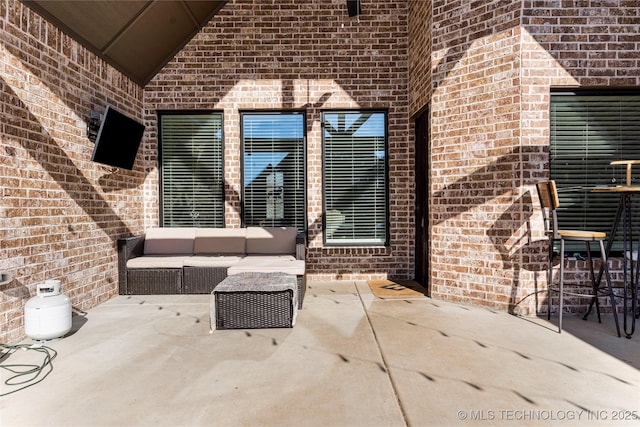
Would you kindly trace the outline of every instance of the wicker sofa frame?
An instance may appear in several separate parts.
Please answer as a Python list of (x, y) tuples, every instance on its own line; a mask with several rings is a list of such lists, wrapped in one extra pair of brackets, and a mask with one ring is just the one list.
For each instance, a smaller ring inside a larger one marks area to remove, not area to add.
[[(133, 258), (143, 256), (145, 235), (134, 236), (117, 239), (119, 279), (119, 294), (124, 295), (192, 294), (210, 294), (217, 285), (227, 277), (228, 267), (206, 267), (184, 266), (180, 268), (127, 268), (127, 261)], [(296, 238), (296, 249), (295, 258), (304, 261), (306, 252), (306, 241), (304, 233), (299, 233)], [(306, 274), (296, 275), (298, 296), (298, 308), (301, 309), (306, 289)], [(258, 266), (255, 271), (261, 272)]]

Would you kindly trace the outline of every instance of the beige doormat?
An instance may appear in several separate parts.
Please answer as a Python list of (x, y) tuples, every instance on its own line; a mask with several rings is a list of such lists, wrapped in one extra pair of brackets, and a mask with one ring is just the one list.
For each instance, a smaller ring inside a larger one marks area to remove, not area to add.
[(415, 281), (411, 280), (388, 280), (369, 280), (368, 282), (369, 286), (376, 297), (384, 299), (387, 298), (394, 298), (419, 297), (426, 296), (427, 292), (425, 288)]

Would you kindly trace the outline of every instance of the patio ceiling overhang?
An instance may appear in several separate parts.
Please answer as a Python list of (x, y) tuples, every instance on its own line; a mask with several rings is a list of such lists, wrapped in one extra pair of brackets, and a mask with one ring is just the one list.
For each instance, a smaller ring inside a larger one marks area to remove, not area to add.
[(56, 1), (44, 0), (23, 0), (21, 1), (70, 36), (140, 85), (144, 87), (183, 46), (223, 7), (227, 0), (216, 1), (186, 0), (139, 0), (135, 1), (107, 0)]

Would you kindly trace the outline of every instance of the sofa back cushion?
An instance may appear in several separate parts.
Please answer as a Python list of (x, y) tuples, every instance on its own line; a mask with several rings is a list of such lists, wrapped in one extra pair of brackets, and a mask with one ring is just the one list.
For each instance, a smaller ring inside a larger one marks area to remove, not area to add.
[(235, 254), (244, 254), (246, 250), (246, 229), (220, 228), (202, 228), (196, 230), (194, 249), (195, 255), (205, 255), (218, 254), (222, 255)]
[(144, 251), (144, 255), (158, 255), (181, 254), (193, 254), (196, 228), (170, 228), (152, 228), (147, 230), (145, 234)]
[(246, 232), (246, 250), (247, 254), (296, 254), (296, 244), (297, 228), (293, 227), (247, 227)]

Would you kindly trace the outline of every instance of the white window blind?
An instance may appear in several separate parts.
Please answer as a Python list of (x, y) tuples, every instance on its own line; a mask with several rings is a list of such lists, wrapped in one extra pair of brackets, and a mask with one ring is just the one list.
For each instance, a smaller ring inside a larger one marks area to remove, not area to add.
[(159, 117), (160, 121), (160, 140), (162, 225), (169, 227), (224, 227), (223, 145), (222, 132), (222, 113), (161, 113)]
[(305, 125), (304, 114), (296, 112), (286, 113), (242, 113), (243, 183), (243, 219), (245, 226), (283, 226), (296, 227), (302, 232), (305, 228), (305, 175), (304, 164), (305, 142)]
[[(600, 94), (586, 93), (552, 93), (550, 111), (550, 177), (557, 182), (560, 202), (559, 215), (559, 227), (567, 229), (581, 229), (610, 232), (618, 204), (618, 195), (589, 192), (593, 187), (605, 185), (625, 185), (625, 166), (611, 166), (610, 161), (640, 159), (640, 96), (636, 94), (613, 93)], [(640, 185), (640, 168), (635, 166), (632, 185)], [(612, 250), (622, 250), (620, 230)], [(634, 222), (634, 234), (637, 239), (640, 222), (640, 217)], [(567, 248), (569, 251), (585, 249), (581, 246)], [(640, 203), (634, 196), (634, 204)], [(639, 206), (633, 206), (637, 213)]]
[(324, 146), (323, 159), (324, 181), (324, 225), (325, 245), (386, 245), (388, 240), (387, 160), (386, 112), (324, 112), (323, 117), (323, 132)]

